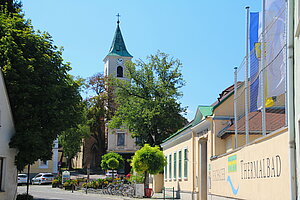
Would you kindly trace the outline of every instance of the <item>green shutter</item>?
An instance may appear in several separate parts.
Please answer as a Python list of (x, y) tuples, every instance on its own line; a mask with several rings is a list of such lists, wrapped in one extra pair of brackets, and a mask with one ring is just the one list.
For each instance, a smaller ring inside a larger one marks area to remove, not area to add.
[(172, 161), (171, 163), (172, 159), (171, 157), (172, 157), (171, 153), (169, 156), (169, 179), (173, 178), (172, 177), (172, 172), (171, 174), (172, 170)]
[(177, 160), (177, 155), (178, 154), (174, 153), (174, 169), (173, 174), (174, 172), (173, 177), (175, 180), (176, 178), (177, 173), (176, 175), (177, 172), (177, 162), (176, 164)]
[[(168, 166), (167, 168), (168, 165), (165, 166), (164, 174), (164, 178), (167, 179), (167, 170)], [(165, 158), (168, 162), (167, 156)]]
[(180, 179), (182, 176), (182, 151), (179, 151), (178, 154), (178, 163), (179, 169), (178, 178)]
[(187, 149), (184, 149), (184, 178), (187, 178), (188, 172), (188, 157), (187, 153), (188, 153)]

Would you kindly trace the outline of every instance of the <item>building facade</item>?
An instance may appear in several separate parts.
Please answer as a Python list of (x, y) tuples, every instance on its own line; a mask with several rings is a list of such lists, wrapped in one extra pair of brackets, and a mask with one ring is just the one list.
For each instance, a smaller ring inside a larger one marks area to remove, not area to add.
[(13, 118), (4, 82), (1, 70), (0, 71), (0, 199), (7, 200), (12, 200), (16, 199), (17, 193), (17, 169), (14, 163), (16, 154), (17, 153), (16, 149), (9, 148), (9, 143), (11, 138), (15, 132)]

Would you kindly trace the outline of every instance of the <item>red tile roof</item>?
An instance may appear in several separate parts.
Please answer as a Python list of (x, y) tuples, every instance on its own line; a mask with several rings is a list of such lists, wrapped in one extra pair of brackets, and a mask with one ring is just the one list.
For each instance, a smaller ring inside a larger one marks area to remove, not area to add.
[[(285, 117), (284, 109), (280, 108), (281, 109), (272, 108), (274, 109), (267, 109), (266, 112), (266, 129), (267, 133), (274, 131), (281, 128), (285, 126)], [(255, 112), (253, 112), (249, 113), (249, 133), (252, 134), (261, 134), (262, 132), (262, 113), (259, 111)], [(232, 124), (228, 127), (227, 127), (218, 133), (218, 136), (221, 137), (225, 135), (226, 134), (231, 134), (235, 132), (235, 126), (236, 125)], [(242, 133), (241, 134), (245, 133), (245, 116), (238, 120), (238, 133)]]

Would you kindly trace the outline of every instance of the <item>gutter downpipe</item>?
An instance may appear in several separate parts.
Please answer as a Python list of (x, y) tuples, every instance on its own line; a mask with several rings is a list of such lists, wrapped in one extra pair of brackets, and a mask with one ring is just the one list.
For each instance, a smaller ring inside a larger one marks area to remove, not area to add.
[(290, 179), (290, 199), (297, 199), (297, 195), (296, 174), (296, 159), (295, 155), (296, 151), (295, 142), (295, 119), (294, 108), (295, 110), (294, 101), (294, 83), (295, 85), (294, 78), (294, 0), (287, 0), (287, 4), (288, 8), (287, 13), (288, 20), (287, 27), (287, 56), (288, 60), (287, 71), (287, 81), (288, 111), (288, 122), (289, 144), (289, 157)]
[(196, 152), (194, 143), (195, 133), (194, 131), (191, 127), (192, 135), (192, 178), (193, 176), (192, 181), (192, 200), (196, 199), (194, 198), (195, 190), (195, 180), (196, 182), (195, 177), (195, 150)]

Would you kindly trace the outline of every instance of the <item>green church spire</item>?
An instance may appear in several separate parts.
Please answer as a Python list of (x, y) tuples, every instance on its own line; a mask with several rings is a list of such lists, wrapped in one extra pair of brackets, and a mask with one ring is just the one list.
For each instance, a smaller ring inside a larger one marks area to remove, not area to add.
[(119, 20), (119, 15), (120, 17), (119, 13), (117, 16), (118, 16), (117, 26), (114, 37), (108, 56), (120, 56), (129, 57), (133, 57), (127, 50), (123, 39), (119, 25), (120, 21)]

